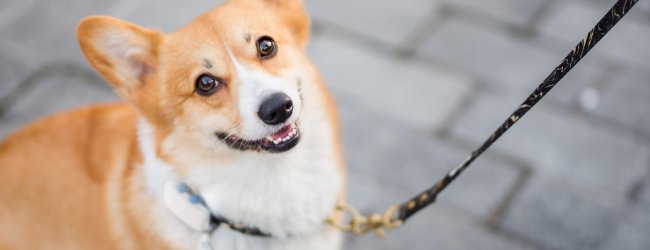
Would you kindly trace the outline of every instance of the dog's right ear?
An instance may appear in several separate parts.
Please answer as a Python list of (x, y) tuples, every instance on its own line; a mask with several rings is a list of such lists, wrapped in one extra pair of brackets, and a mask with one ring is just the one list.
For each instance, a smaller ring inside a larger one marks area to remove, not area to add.
[(103, 16), (93, 16), (82, 19), (77, 30), (77, 36), (81, 49), (90, 63), (115, 89), (118, 94), (124, 98), (131, 99), (136, 91), (150, 79), (155, 73), (157, 65), (159, 46), (163, 38), (162, 33), (153, 30), (149, 30), (115, 18)]

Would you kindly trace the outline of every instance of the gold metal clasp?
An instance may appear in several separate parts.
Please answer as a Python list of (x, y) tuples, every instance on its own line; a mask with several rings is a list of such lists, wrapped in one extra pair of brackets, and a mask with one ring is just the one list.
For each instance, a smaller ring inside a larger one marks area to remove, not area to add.
[(328, 217), (327, 222), (340, 230), (353, 233), (359, 235), (363, 235), (373, 230), (379, 238), (383, 238), (385, 234), (385, 229), (390, 229), (398, 227), (402, 225), (402, 221), (396, 218), (396, 213), (399, 207), (396, 205), (390, 207), (382, 214), (378, 214), (376, 213), (369, 216), (364, 216), (356, 209), (346, 204), (338, 203), (335, 210), (350, 214), (351, 218), (348, 223), (339, 224), (333, 216)]

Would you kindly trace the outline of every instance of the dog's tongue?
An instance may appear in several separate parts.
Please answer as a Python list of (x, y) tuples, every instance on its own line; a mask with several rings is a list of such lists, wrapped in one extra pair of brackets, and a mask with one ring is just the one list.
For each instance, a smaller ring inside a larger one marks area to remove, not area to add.
[(291, 131), (291, 125), (288, 125), (284, 127), (279, 131), (271, 135), (272, 138), (275, 139), (280, 139), (286, 137)]

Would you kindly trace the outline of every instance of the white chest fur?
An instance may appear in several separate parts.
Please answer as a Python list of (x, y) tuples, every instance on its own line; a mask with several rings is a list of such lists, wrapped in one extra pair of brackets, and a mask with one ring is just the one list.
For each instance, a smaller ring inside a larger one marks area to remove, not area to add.
[(255, 226), (279, 239), (271, 240), (245, 236), (229, 230), (219, 231), (215, 236), (214, 245), (218, 249), (332, 249), (337, 245), (336, 235), (324, 222), (325, 218), (331, 214), (340, 190), (340, 178), (336, 168), (325, 160), (314, 160), (303, 156), (297, 149), (291, 157), (270, 160), (265, 157), (253, 157), (235, 161), (232, 165), (216, 168), (197, 168), (187, 179), (201, 183), (211, 183), (201, 187), (201, 193), (209, 207), (218, 214), (226, 217), (233, 221)]
[[(274, 238), (268, 239), (248, 236), (232, 231), (225, 227), (219, 228), (212, 237), (212, 245), (217, 249), (337, 249), (340, 243), (340, 235), (324, 223), (325, 218), (331, 214), (341, 190), (342, 176), (336, 166), (336, 161), (331, 142), (331, 132), (326, 128), (322, 128), (319, 134), (305, 133), (298, 146), (288, 152), (280, 154), (256, 153), (246, 153), (244, 157), (238, 157), (228, 163), (217, 166), (198, 161), (192, 162), (182, 181), (188, 184), (203, 197), (208, 206), (215, 214), (223, 216), (234, 222), (250, 225), (272, 234)], [(160, 199), (166, 180), (180, 178), (172, 172), (170, 166), (155, 156), (151, 141), (151, 129), (144, 121), (140, 127), (140, 138), (144, 159), (144, 170), (147, 186)], [(172, 229), (172, 227), (187, 227), (163, 209), (158, 209), (157, 228), (163, 239), (169, 240), (171, 244), (191, 249), (196, 247), (200, 233), (190, 230)], [(321, 127), (316, 124), (303, 124), (307, 126)]]

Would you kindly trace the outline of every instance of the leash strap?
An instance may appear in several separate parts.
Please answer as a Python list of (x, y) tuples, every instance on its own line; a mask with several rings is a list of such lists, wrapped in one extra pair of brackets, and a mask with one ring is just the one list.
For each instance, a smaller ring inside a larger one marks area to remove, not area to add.
[(358, 234), (364, 234), (370, 231), (374, 231), (381, 237), (384, 233), (383, 229), (388, 229), (401, 226), (408, 218), (427, 206), (435, 202), (438, 195), (465, 170), (468, 166), (497, 140), (522, 117), (554, 87), (615, 25), (619, 20), (623, 18), (638, 0), (618, 0), (614, 5), (586, 36), (547, 77), (523, 102), (493, 133), (481, 146), (476, 149), (461, 163), (449, 171), (447, 175), (441, 179), (431, 187), (405, 202), (392, 206), (382, 214), (375, 214), (368, 216), (361, 215), (356, 209), (342, 203), (337, 205), (336, 210), (349, 213), (352, 217), (347, 224), (340, 224), (332, 217), (328, 218), (327, 222), (338, 229)]
[(479, 156), (486, 150), (510, 128), (518, 121), (564, 77), (615, 25), (621, 19), (622, 19), (638, 0), (619, 0), (615, 4), (595, 26), (587, 35), (564, 59), (559, 66), (554, 69), (548, 76), (509, 117), (505, 120), (481, 146), (472, 152), (462, 163), (450, 170), (446, 176), (440, 180), (432, 187), (409, 200), (399, 205), (399, 209), (396, 219), (400, 221), (405, 221), (410, 217), (425, 207), (435, 202), (437, 195), (447, 187), (452, 182)]

